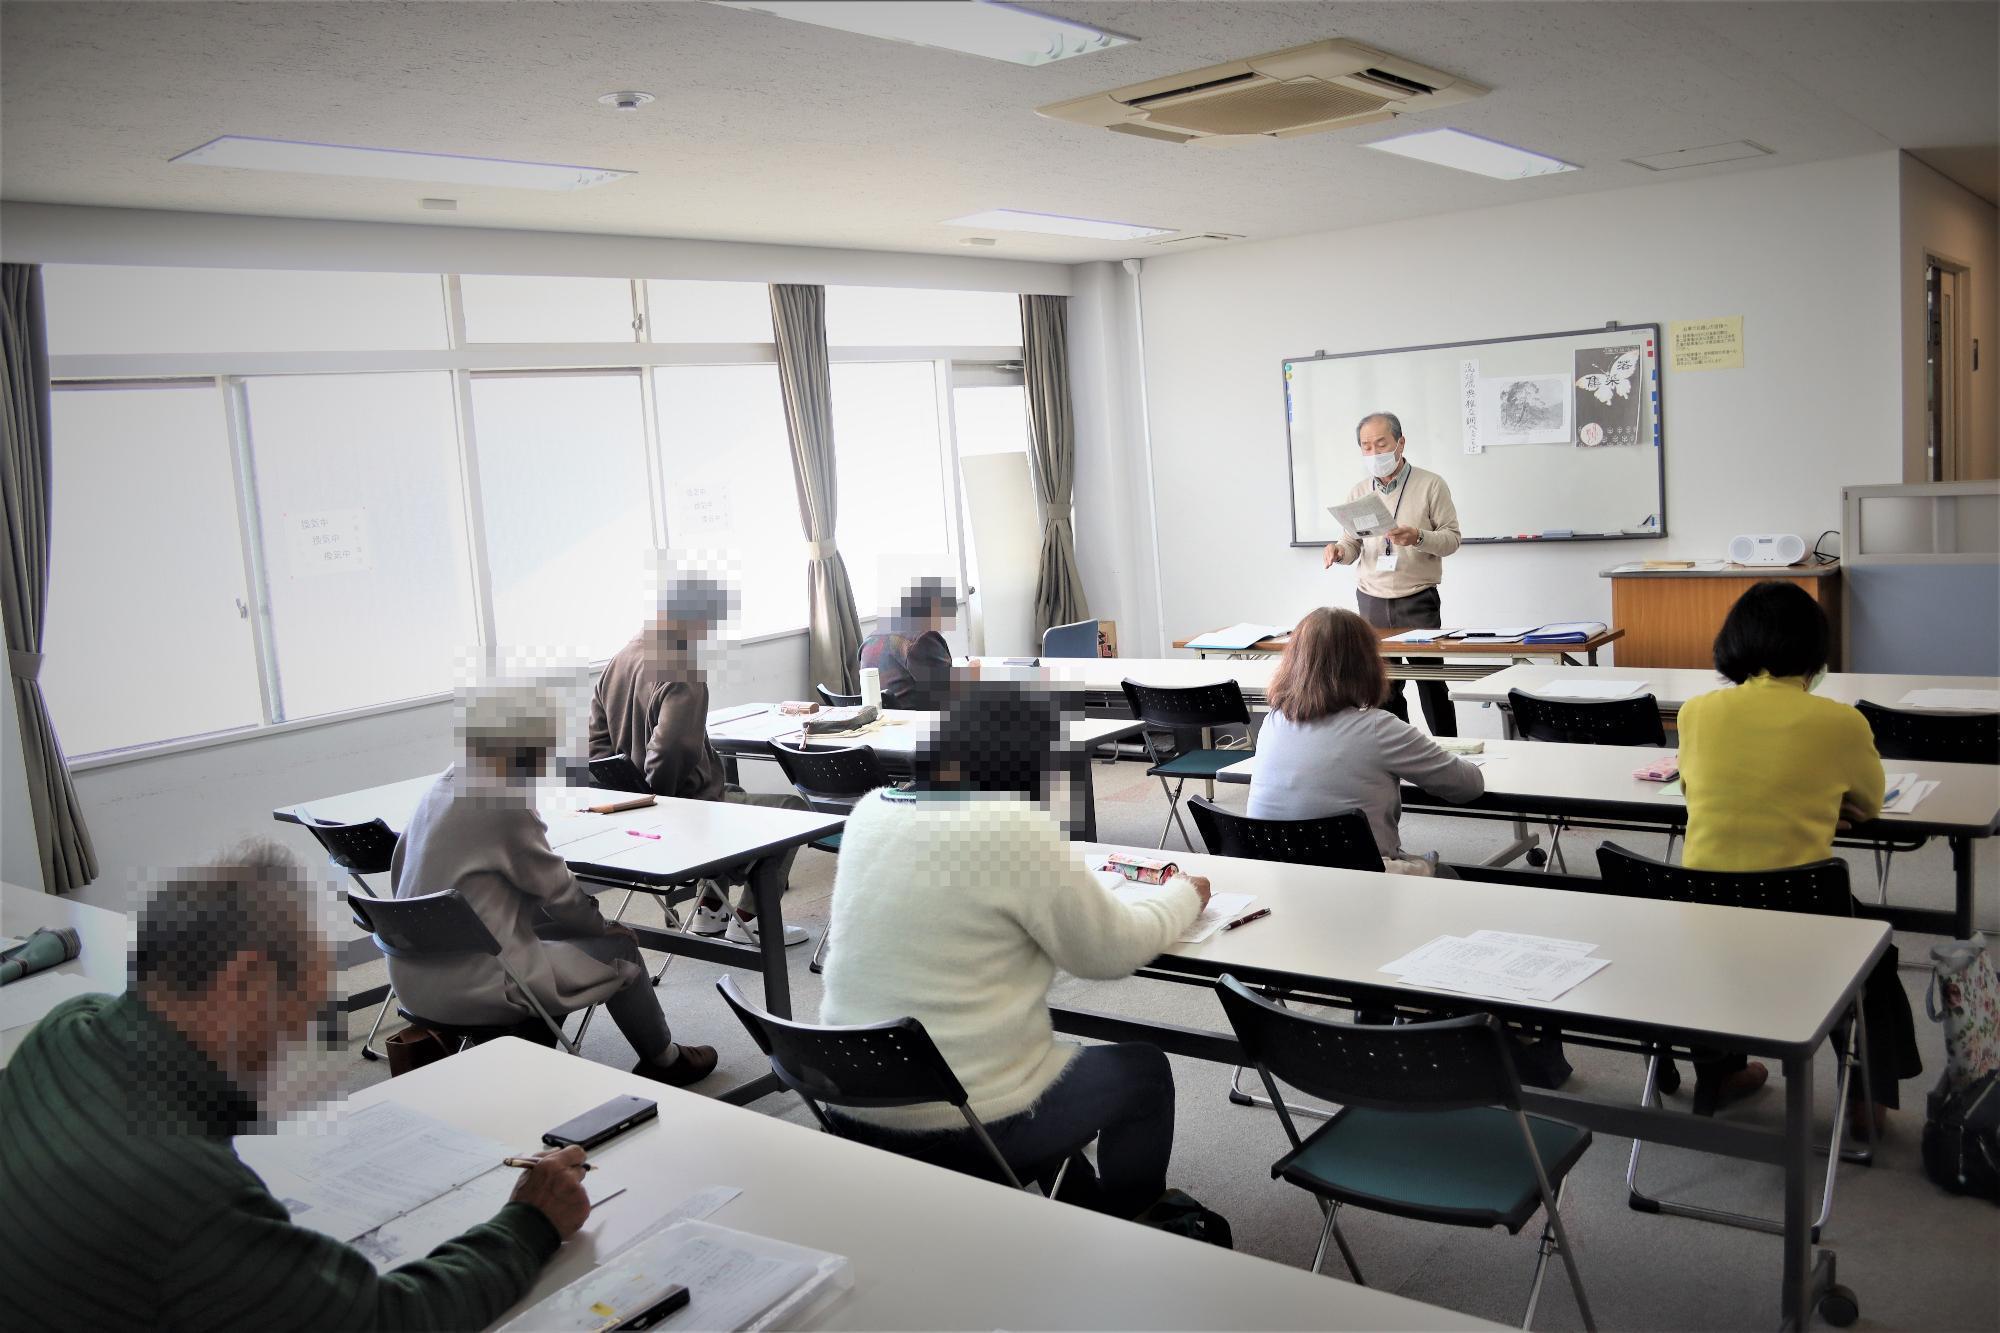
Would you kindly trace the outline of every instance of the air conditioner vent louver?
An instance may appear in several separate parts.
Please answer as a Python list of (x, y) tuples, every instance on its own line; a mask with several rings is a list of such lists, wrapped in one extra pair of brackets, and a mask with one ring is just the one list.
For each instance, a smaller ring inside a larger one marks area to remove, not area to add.
[(1486, 94), (1482, 86), (1356, 43), (1331, 39), (1039, 107), (1038, 114), (1133, 135), (1177, 142), (1292, 136), (1387, 120), (1390, 116), (1460, 104)]
[(1248, 88), (1152, 111), (1150, 118), (1155, 123), (1212, 135), (1246, 135), (1267, 133), (1272, 124), (1295, 125), (1339, 120), (1377, 113), (1390, 105), (1390, 98), (1316, 80), (1291, 83), (1264, 82)]
[(1192, 233), (1190, 234), (1151, 241), (1149, 244), (1158, 247), (1170, 246), (1188, 242), (1199, 241), (1225, 242), (1244, 238), (1242, 234), (1218, 233)]

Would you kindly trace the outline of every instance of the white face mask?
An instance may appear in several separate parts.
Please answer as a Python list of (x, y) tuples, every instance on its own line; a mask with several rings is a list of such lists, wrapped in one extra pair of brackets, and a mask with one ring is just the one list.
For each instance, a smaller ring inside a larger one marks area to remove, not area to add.
[(1397, 452), (1366, 454), (1366, 462), (1370, 472), (1375, 478), (1386, 479), (1396, 471), (1401, 462), (1401, 454)]

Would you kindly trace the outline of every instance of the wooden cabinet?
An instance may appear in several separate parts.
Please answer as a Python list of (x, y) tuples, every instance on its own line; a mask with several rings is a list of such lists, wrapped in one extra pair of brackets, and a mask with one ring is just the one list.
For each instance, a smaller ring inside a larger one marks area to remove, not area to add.
[(1777, 580), (1800, 585), (1820, 603), (1831, 623), (1829, 670), (1841, 670), (1840, 569), (1837, 564), (1768, 569), (1731, 566), (1721, 570), (1602, 571), (1612, 581), (1612, 623), (1626, 631), (1613, 650), (1618, 666), (1698, 668), (1712, 666), (1713, 641), (1731, 607), (1746, 589), (1763, 580)]

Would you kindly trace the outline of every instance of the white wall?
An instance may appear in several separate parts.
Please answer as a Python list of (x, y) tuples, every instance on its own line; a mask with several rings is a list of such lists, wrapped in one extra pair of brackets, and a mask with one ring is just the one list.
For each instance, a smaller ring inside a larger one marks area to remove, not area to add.
[[(1147, 260), (1142, 276), (1145, 364), (1168, 638), (1243, 620), (1288, 622), (1316, 604), (1353, 605), (1353, 574), (1322, 570), (1319, 549), (1292, 549), (1280, 361), (1317, 350), (1354, 351), (1652, 321), (1743, 315), (1745, 369), (1679, 373), (1663, 368), (1669, 536), (1661, 541), (1463, 548), (1445, 566), (1446, 623), (1609, 618), (1609, 587), (1598, 571), (1634, 557), (1717, 557), (1733, 533), (1789, 530), (1812, 538), (1839, 525), (1841, 486), (1900, 480), (1902, 417), (1896, 252), (1898, 153), (1884, 154), (1574, 197)], [(1413, 439), (1411, 457), (1450, 476), (1450, 445)], [(1104, 520), (1102, 509), (1078, 515), (1080, 532)], [(1080, 283), (1074, 303), (1095, 300), (1094, 288)]]
[(1968, 411), (1961, 447), (1961, 480), (2000, 477), (2000, 374), (1993, 359), (2000, 354), (2000, 233), (2000, 210), (1911, 156), (1900, 154), (1901, 304), (1904, 459), (1904, 481), (1926, 481), (1925, 267), (1927, 254), (1967, 266), (1970, 303), (1968, 326), (1980, 349), (1980, 366), (1969, 377)]

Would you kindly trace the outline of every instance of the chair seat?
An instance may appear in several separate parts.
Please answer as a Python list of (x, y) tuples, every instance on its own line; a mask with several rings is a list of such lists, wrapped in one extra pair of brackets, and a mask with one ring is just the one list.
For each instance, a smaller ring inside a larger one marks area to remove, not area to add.
[[(1501, 1225), (1514, 1234), (1540, 1209), (1542, 1199), (1513, 1112), (1492, 1108), (1410, 1114), (1348, 1107), (1272, 1168), (1273, 1175), (1317, 1194), (1376, 1211), (1435, 1222), (1484, 1227)], [(1590, 1131), (1531, 1114), (1527, 1118), (1553, 1192), (1590, 1144)]]
[(397, 1014), (411, 1025), (432, 1030), (449, 1039), (469, 1041), (475, 1045), (502, 1037), (512, 1036), (544, 1046), (553, 1048), (558, 1044), (547, 1025), (532, 1017), (514, 1024), (478, 1025), (446, 1023), (422, 1017), (398, 1006)]
[(833, 853), (838, 853), (842, 841), (844, 830), (834, 832), (812, 841), (809, 845), (820, 850)]
[(1147, 776), (1184, 777), (1204, 778), (1211, 777), (1223, 768), (1251, 757), (1252, 752), (1247, 750), (1198, 749), (1189, 751), (1147, 769)]

